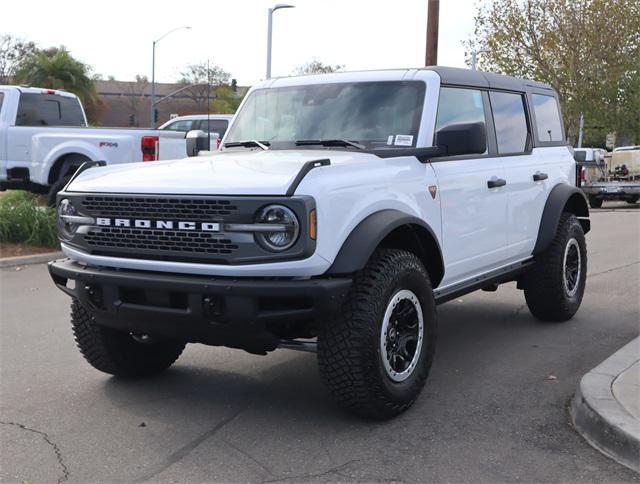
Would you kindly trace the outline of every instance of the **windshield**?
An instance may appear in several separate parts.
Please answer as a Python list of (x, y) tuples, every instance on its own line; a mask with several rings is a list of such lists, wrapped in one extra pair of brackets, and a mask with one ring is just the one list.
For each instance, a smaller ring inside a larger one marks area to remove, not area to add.
[[(378, 82), (336, 83), (273, 88), (256, 90), (251, 94), (238, 114), (225, 140), (225, 144), (251, 140), (269, 142), (272, 148), (295, 146), (295, 141), (347, 140), (359, 143), (370, 149), (389, 147), (415, 147), (417, 140), (426, 84), (416, 81), (385, 81)], [(299, 145), (317, 149), (312, 143), (299, 143)], [(350, 146), (343, 144), (343, 149)], [(334, 143), (333, 147), (341, 145)]]

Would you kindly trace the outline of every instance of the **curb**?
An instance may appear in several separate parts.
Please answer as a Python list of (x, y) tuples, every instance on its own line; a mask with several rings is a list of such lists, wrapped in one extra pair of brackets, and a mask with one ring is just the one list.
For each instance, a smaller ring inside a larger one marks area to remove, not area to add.
[(23, 256), (0, 258), (0, 268), (6, 268), (19, 266), (36, 264), (48, 262), (55, 259), (64, 257), (63, 252), (59, 251), (52, 252)]
[(640, 473), (640, 421), (628, 412), (614, 396), (612, 387), (617, 377), (636, 363), (640, 354), (640, 338), (636, 338), (588, 373), (582, 378), (570, 408), (572, 422), (580, 434), (595, 448), (611, 458), (635, 471)]

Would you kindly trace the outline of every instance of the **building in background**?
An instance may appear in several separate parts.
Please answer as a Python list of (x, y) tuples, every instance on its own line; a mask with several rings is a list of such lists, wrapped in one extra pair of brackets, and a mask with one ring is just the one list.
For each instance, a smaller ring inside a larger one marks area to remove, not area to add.
[[(102, 104), (100, 116), (100, 125), (120, 127), (118, 126), (148, 127), (150, 122), (151, 84), (144, 78), (139, 78), (135, 81), (95, 80), (97, 95)], [(156, 108), (158, 112), (157, 126), (164, 123), (173, 115), (206, 114), (207, 110), (207, 86), (194, 86), (181, 91), (164, 100), (161, 99), (185, 87), (182, 83), (156, 83)], [(238, 86), (235, 92), (240, 98), (249, 88)], [(216, 87), (212, 86), (209, 95), (210, 102), (214, 100)]]

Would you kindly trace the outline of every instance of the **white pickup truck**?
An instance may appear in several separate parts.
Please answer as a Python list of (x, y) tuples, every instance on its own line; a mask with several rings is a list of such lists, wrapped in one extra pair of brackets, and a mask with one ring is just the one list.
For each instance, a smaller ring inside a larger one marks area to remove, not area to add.
[(51, 203), (55, 202), (55, 194), (64, 187), (70, 176), (85, 161), (105, 161), (108, 165), (113, 164), (185, 158), (186, 154), (185, 134), (180, 132), (130, 128), (89, 128), (82, 105), (77, 96), (68, 92), (38, 88), (0, 85), (0, 191), (10, 188), (20, 188), (43, 193), (48, 192)]

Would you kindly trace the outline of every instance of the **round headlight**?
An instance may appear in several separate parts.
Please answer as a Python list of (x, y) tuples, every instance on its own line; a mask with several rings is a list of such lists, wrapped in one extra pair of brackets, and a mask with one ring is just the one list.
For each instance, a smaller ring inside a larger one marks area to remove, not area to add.
[(68, 199), (62, 199), (58, 206), (58, 217), (57, 222), (60, 236), (66, 239), (71, 239), (76, 233), (78, 226), (77, 224), (68, 222), (64, 217), (67, 216), (77, 216), (78, 212)]
[(283, 251), (294, 245), (298, 238), (300, 227), (299, 222), (294, 212), (290, 209), (281, 205), (271, 205), (264, 208), (260, 211), (256, 220), (257, 224), (273, 225), (278, 227), (272, 231), (264, 231), (256, 232), (256, 237), (260, 244), (266, 248), (273, 251)]

